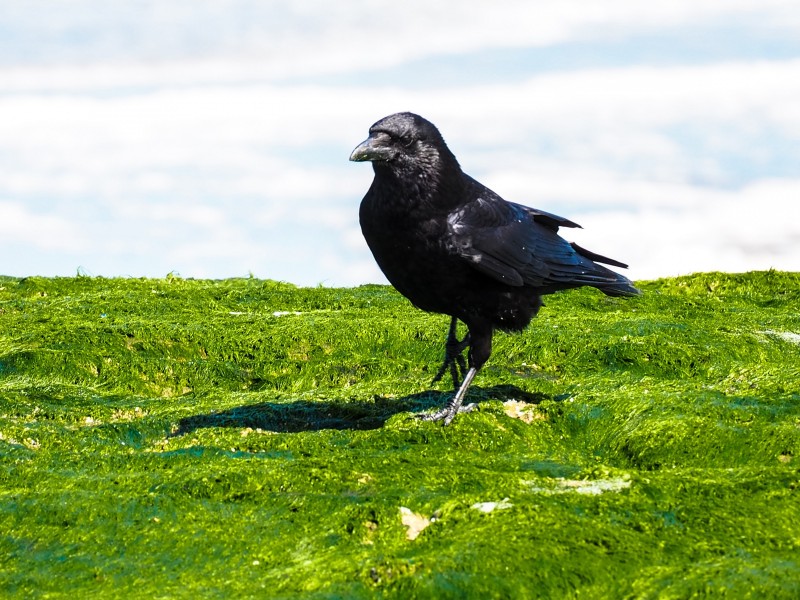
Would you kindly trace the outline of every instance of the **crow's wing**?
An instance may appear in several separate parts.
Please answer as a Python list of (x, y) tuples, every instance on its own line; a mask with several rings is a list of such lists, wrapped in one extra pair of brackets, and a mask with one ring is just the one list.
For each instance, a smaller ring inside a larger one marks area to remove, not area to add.
[(585, 285), (600, 286), (619, 283), (619, 275), (591, 261), (595, 260), (619, 266), (623, 264), (590, 252), (568, 242), (556, 234), (559, 226), (580, 227), (576, 223), (553, 214), (505, 201), (494, 193), (472, 180), (473, 200), (448, 215), (449, 244), (451, 251), (468, 261), (477, 270), (497, 280), (512, 286), (530, 285), (543, 287)]

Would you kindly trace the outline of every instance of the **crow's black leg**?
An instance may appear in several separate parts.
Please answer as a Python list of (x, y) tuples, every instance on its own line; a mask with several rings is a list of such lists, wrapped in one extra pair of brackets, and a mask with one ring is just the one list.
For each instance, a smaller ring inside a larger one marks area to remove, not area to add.
[(462, 353), (470, 345), (470, 335), (468, 332), (460, 342), (457, 338), (457, 317), (452, 317), (445, 347), (446, 351), (444, 361), (434, 378), (432, 383), (438, 382), (449, 369), (453, 382), (454, 389), (458, 389), (461, 376), (467, 374), (467, 365)]
[[(447, 356), (444, 367), (440, 370), (439, 377), (445, 371), (448, 365), (455, 365), (457, 361), (464, 373), (462, 352), (466, 346), (469, 346), (469, 370), (465, 372), (464, 378), (453, 397), (447, 403), (444, 408), (430, 415), (424, 415), (420, 417), (424, 420), (437, 421), (443, 421), (444, 425), (448, 425), (459, 412), (469, 412), (475, 408), (477, 404), (462, 405), (468, 390), (475, 376), (488, 359), (491, 353), (493, 329), (491, 324), (484, 321), (476, 320), (466, 324), (470, 333), (459, 343), (455, 335), (456, 321), (454, 317), (451, 326), (447, 346)], [(451, 372), (457, 372), (457, 367), (451, 366)], [(454, 357), (456, 351), (460, 361)]]
[(420, 416), (421, 420), (436, 421), (443, 420), (443, 425), (448, 425), (454, 418), (456, 414), (468, 412), (472, 411), (477, 405), (473, 403), (462, 407), (463, 400), (472, 381), (478, 370), (477, 368), (471, 367), (467, 372), (461, 385), (458, 389), (456, 393), (443, 409), (433, 414)]

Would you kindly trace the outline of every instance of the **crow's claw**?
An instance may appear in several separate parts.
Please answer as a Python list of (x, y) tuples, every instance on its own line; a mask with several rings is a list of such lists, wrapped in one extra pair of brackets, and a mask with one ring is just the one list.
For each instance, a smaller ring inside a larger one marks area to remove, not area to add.
[(456, 415), (463, 412), (470, 412), (476, 407), (475, 403), (463, 406), (461, 406), (468, 389), (473, 379), (477, 373), (476, 367), (471, 367), (465, 374), (464, 379), (454, 395), (448, 402), (444, 408), (432, 414), (419, 416), (420, 420), (433, 421), (442, 421), (445, 426), (450, 424)]
[(420, 420), (436, 422), (444, 420), (444, 425), (449, 425), (455, 416), (457, 414), (468, 413), (477, 408), (477, 403), (471, 403), (460, 407), (456, 411), (452, 411), (448, 406), (432, 414), (419, 415), (418, 417)]

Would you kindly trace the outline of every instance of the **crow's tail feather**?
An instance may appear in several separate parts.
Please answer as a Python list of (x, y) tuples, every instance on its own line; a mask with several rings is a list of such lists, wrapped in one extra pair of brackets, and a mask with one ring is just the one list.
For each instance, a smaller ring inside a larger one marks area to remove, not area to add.
[(642, 293), (639, 289), (633, 286), (632, 282), (623, 276), (620, 276), (620, 281), (616, 283), (600, 285), (595, 286), (604, 293), (609, 296), (636, 296)]
[(576, 253), (592, 261), (618, 267), (623, 268), (628, 268), (627, 264), (603, 256), (586, 249), (573, 242), (569, 245), (574, 249)]
[[(633, 296), (640, 295), (641, 291), (635, 287), (628, 278), (598, 264), (594, 264), (596, 271), (597, 279), (593, 282), (587, 284), (600, 290), (610, 296)], [(601, 263), (614, 266), (621, 268), (628, 268), (627, 264), (608, 258), (583, 248), (575, 243), (570, 244), (576, 253), (594, 263)]]

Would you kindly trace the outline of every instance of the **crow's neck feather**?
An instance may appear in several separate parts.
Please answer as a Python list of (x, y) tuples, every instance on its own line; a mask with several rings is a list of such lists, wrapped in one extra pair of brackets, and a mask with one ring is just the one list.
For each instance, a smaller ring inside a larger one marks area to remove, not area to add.
[(447, 213), (460, 205), (464, 197), (464, 178), (459, 165), (452, 155), (435, 153), (418, 157), (413, 160), (391, 163), (373, 163), (375, 178), (373, 185), (380, 193), (374, 195), (382, 200), (383, 210), (402, 212), (421, 210), (425, 212)]

